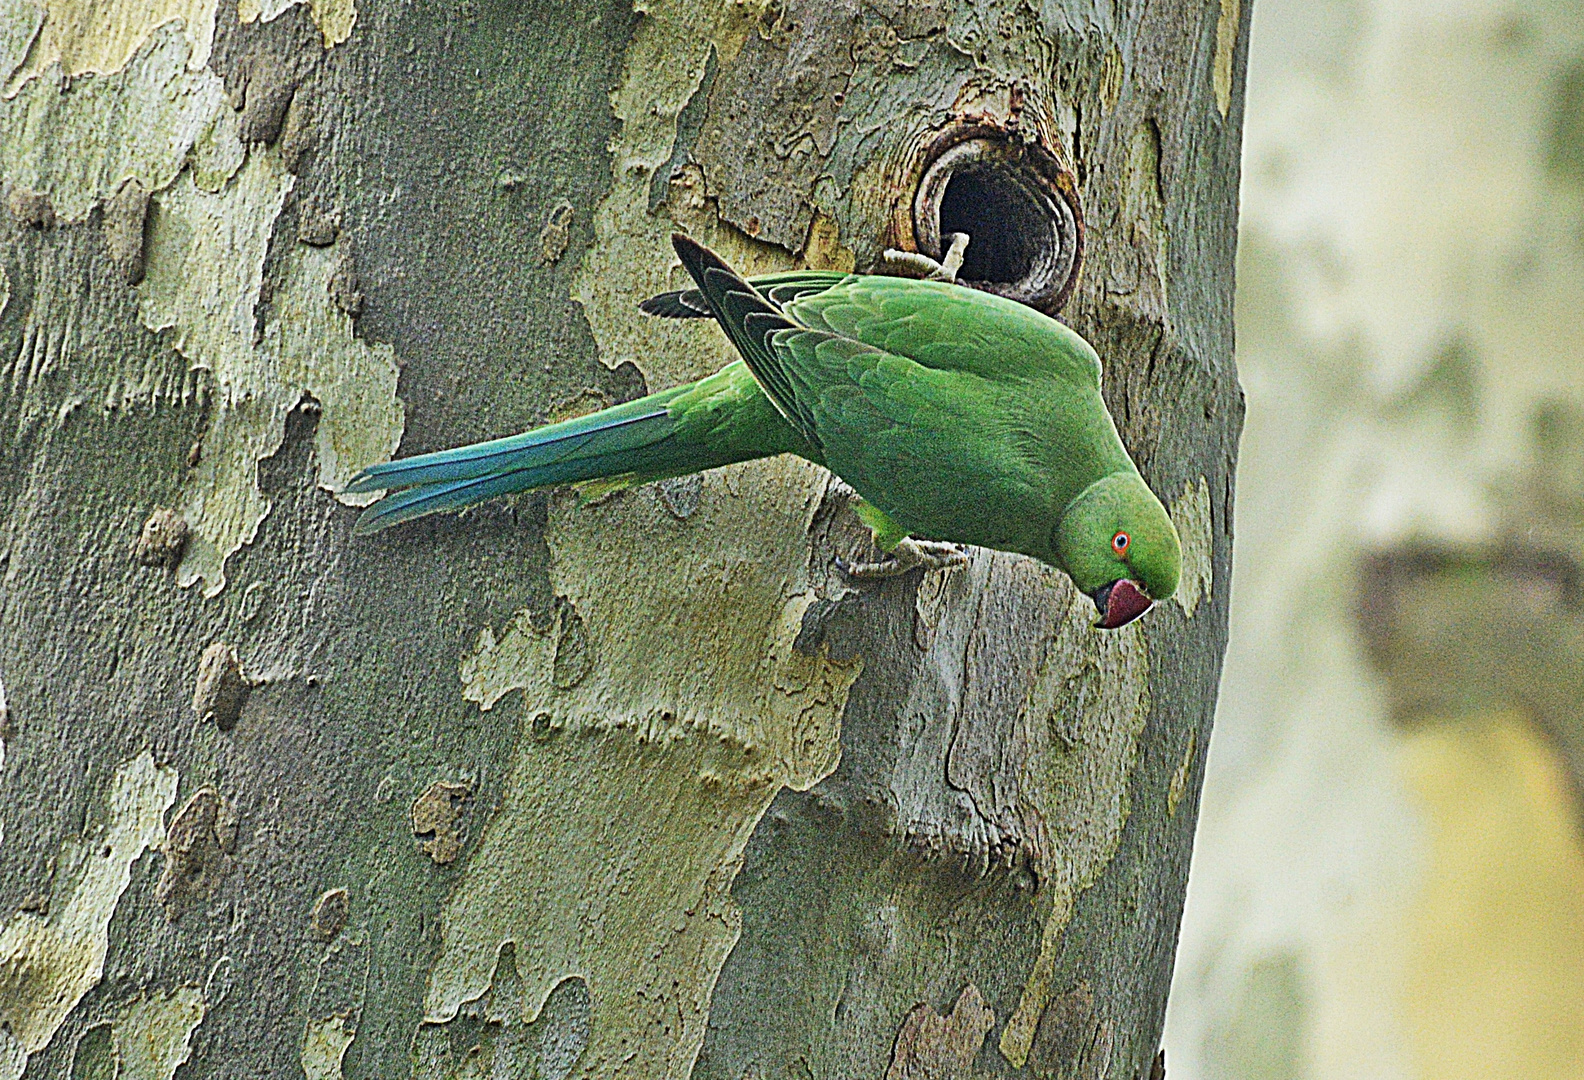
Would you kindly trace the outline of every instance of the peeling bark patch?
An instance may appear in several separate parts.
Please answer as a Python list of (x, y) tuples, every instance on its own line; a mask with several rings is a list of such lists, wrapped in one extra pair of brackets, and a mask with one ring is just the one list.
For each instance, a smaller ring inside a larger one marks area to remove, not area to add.
[(340, 233), (341, 223), (339, 214), (308, 206), (300, 209), (297, 238), (299, 242), (314, 247), (327, 247), (334, 244)]
[(175, 347), (196, 367), (207, 367), (215, 377), (219, 405), (205, 437), (203, 458), (187, 478), (183, 511), (196, 533), (181, 568), (181, 585), (207, 580), (206, 595), (216, 595), (224, 583), (223, 559), (253, 538), (269, 506), (256, 481), (257, 462), (279, 449), (287, 415), (298, 397), (280, 384), (254, 346), (254, 307), (259, 295), (269, 235), (294, 179), (266, 154), (252, 154), (229, 188), (215, 196), (199, 190), (188, 174), (160, 198), (151, 229), (146, 278), (139, 290), (142, 321), (150, 330), (171, 330)]
[(200, 658), (193, 699), (193, 710), (200, 723), (212, 720), (223, 733), (234, 729), (252, 684), (244, 675), (235, 650), (225, 642), (213, 642), (206, 648)]
[(170, 1080), (176, 1069), (191, 1057), (191, 1035), (203, 1019), (206, 1009), (201, 991), (184, 986), (173, 992), (139, 997), (120, 1012), (112, 1023), (100, 1023), (86, 1030), (73, 1049), (70, 1073), (72, 1080)]
[(522, 689), (533, 673), (540, 670), (553, 656), (553, 640), (546, 631), (536, 627), (531, 612), (525, 610), (518, 613), (498, 635), (487, 626), (478, 633), (473, 651), (464, 657), (459, 666), (459, 678), (463, 686), (463, 698), (477, 704), (482, 712), (490, 710), (501, 697), (515, 689)]
[(1105, 1080), (1110, 1074), (1115, 1038), (1115, 1029), (1112, 1021), (1097, 1014), (1093, 989), (1086, 980), (1050, 1000), (1039, 1019), (1037, 1035), (1028, 1060), (1029, 1068), (1034, 1075), (1057, 1075), (1078, 1080)]
[(349, 896), (347, 890), (343, 888), (329, 890), (321, 895), (312, 910), (311, 921), (315, 934), (324, 941), (334, 940), (345, 926), (349, 913)]
[[(178, 574), (182, 586), (204, 580), (206, 597), (218, 594), (225, 584), (224, 560), (254, 537), (271, 504), (258, 487), (257, 462), (280, 449), (287, 417), (306, 393), (323, 407), (314, 435), (320, 486), (336, 492), (364, 465), (389, 458), (401, 438), (405, 412), (396, 397), (397, 366), (389, 345), (369, 345), (354, 335), (346, 277), (350, 253), (345, 237), (325, 249), (293, 244), (283, 260), (271, 299), (271, 317), (255, 340), (254, 316), (269, 238), (294, 181), (277, 152), (254, 151), (229, 187), (217, 194), (204, 193), (187, 174), (159, 198), (150, 234), (147, 276), (139, 289), (144, 326), (170, 332), (175, 346), (194, 365), (214, 372), (218, 404), (199, 462), (186, 478), (181, 509), (194, 534)], [(363, 506), (377, 496), (338, 496), (343, 502)], [(336, 296), (331, 287), (339, 272), (343, 285)]]
[(30, 188), (18, 185), (11, 187), (7, 194), (7, 207), (12, 217), (19, 225), (46, 231), (54, 226), (56, 219), (55, 209), (48, 195)]
[(280, 138), (299, 88), (319, 54), (304, 20), (287, 20), (265, 31), (249, 35), (227, 81), (230, 96), (239, 114), (239, 135), (244, 144), (274, 144)]
[(563, 1080), (570, 1075), (588, 1046), (591, 1004), (587, 983), (577, 976), (561, 980), (551, 992), (537, 1018), (543, 1029), (539, 1040), (540, 1060), (540, 1074), (543, 1080)]
[(163, 836), (162, 817), (174, 801), (178, 777), (173, 769), (158, 767), (148, 751), (119, 767), (109, 787), (106, 810), (99, 821), (91, 821), (83, 836), (63, 843), (48, 915), (18, 911), (0, 932), (0, 1077), (10, 1080), (21, 1073), (5, 1071), (13, 1062), (25, 1067), (27, 1056), (45, 1047), (81, 998), (101, 980), (107, 948), (109, 922), (130, 880), (132, 863), (146, 850), (160, 845)]
[(189, 1060), (191, 1036), (203, 1019), (206, 1011), (202, 993), (195, 988), (182, 987), (172, 993), (141, 997), (130, 1005), (112, 1025), (113, 1046), (120, 1077), (142, 1080), (170, 1080), (177, 1068)]
[(168, 919), (174, 923), (195, 903), (210, 898), (233, 867), (237, 825), (234, 813), (213, 787), (205, 787), (194, 793), (170, 825), (163, 843), (164, 866), (154, 894), (164, 908)]
[(586, 982), (576, 975), (561, 979), (540, 1005), (525, 998), (516, 966), (513, 946), (502, 947), (489, 989), (483, 997), (467, 1004), (462, 1015), (447, 1024), (421, 1023), (412, 1043), (412, 1080), (459, 1080), (463, 1077), (532, 1077), (536, 1080), (566, 1080), (581, 1059), (589, 1041), (590, 997)]
[(34, 41), (43, 25), (45, 13), (42, 7), (27, 0), (14, 0), (0, 7), (0, 88), (8, 87), (14, 74), (25, 61)]
[(568, 246), (574, 210), (569, 202), (563, 200), (552, 208), (539, 235), (539, 253), (537, 261), (539, 266), (551, 266), (558, 262)]
[(708, 52), (703, 72), (698, 85), (677, 116), (671, 152), (666, 162), (653, 173), (649, 186), (648, 211), (655, 214), (665, 205), (669, 182), (679, 176), (683, 168), (692, 162), (691, 152), (698, 138), (707, 114), (708, 104), (719, 70), (718, 49), (712, 44)]
[(552, 677), (553, 685), (560, 690), (573, 690), (588, 676), (595, 666), (595, 656), (585, 623), (574, 607), (570, 603), (560, 605), (560, 630), (557, 636)]
[[(106, 1022), (93, 1025), (83, 1033), (74, 1047), (70, 1074), (71, 1080), (117, 1080), (120, 1065), (114, 1045), (111, 1023)], [(0, 1076), (9, 1076), (0, 1062)]]
[(972, 1075), (972, 1064), (995, 1021), (994, 1013), (987, 1007), (978, 988), (970, 983), (960, 994), (950, 1014), (943, 1017), (927, 1004), (919, 1004), (908, 1014), (898, 1034), (885, 1080), (968, 1080)]
[(278, 147), (288, 171), (296, 175), (302, 174), (311, 155), (318, 144), (319, 133), (315, 125), (315, 110), (312, 97), (308, 86), (300, 86), (287, 110), (278, 142)]
[[(500, 631), (485, 629), (460, 667), (464, 697), (488, 708), (510, 690), (521, 688), (526, 716), (544, 716), (548, 738), (525, 730), (501, 798), (444, 913), (445, 938), (426, 994), (425, 1020), (444, 1024), (487, 991), (501, 946), (513, 942), (529, 1005), (572, 972), (586, 978), (593, 1004), (583, 1071), (598, 1077), (625, 1068), (631, 1075), (686, 1077), (704, 1035), (710, 992), (740, 923), (729, 889), (748, 838), (781, 785), (806, 789), (834, 769), (839, 757), (839, 719), (860, 662), (838, 663), (792, 649), (814, 595), (806, 580), (808, 531), (824, 481), (818, 470), (789, 461), (704, 476), (698, 507), (685, 523), (668, 514), (651, 488), (581, 508), (572, 496), (552, 500), (549, 537), (555, 590), (568, 599), (547, 627), (522, 612)], [(574, 610), (599, 661), (570, 686), (561, 643)], [(730, 527), (748, 513), (764, 523), (754, 531)], [(632, 1031), (653, 1031), (633, 1057)], [(523, 905), (525, 893), (554, 900)], [(711, 543), (690, 544), (694, 528)]]
[(767, 3), (661, 1), (649, 4), (627, 53), (621, 84), (611, 97), (619, 125), (611, 150), (612, 188), (592, 213), (596, 240), (585, 255), (572, 295), (583, 305), (604, 361), (641, 356), (647, 384), (654, 389), (710, 374), (734, 357), (725, 341), (641, 315), (633, 299), (682, 286), (685, 276), (671, 248), (669, 236), (680, 225), (749, 274), (791, 267), (789, 258), (748, 242), (740, 231), (720, 226), (703, 194), (697, 165), (682, 170), (697, 180), (693, 199), (680, 215), (650, 212), (651, 179), (671, 160), (677, 146), (679, 116), (698, 91), (708, 71), (712, 47), (721, 64), (729, 63), (756, 32)]
[(143, 280), (145, 266), (144, 255), (146, 226), (150, 194), (134, 176), (126, 180), (116, 194), (104, 204), (103, 229), (108, 255), (127, 285), (134, 286)]
[(290, 8), (303, 2), (309, 7), (311, 17), (321, 33), (325, 50), (348, 40), (357, 16), (355, 0), (238, 0), (238, 18), (241, 23), (251, 23), (261, 19), (266, 22), (273, 20)]
[(311, 1020), (306, 1025), (299, 1058), (300, 1063), (307, 1080), (341, 1080), (344, 1055), (355, 1038), (355, 1032), (348, 1027), (346, 1017), (333, 1016), (325, 1019)]
[(465, 838), (460, 822), (462, 807), (471, 797), (471, 787), (465, 784), (436, 781), (415, 801), (411, 809), (412, 834), (420, 839), (419, 848), (438, 865), (445, 865), (455, 861), (462, 851)]
[(179, 562), (186, 545), (189, 531), (185, 520), (168, 508), (157, 508), (144, 523), (134, 548), (134, 558), (141, 566), (174, 568)]
[[(188, 71), (192, 49), (174, 22), (155, 29), (123, 71), (79, 79), (63, 94), (58, 79), (34, 79), (12, 102), (0, 102), (0, 182), (46, 194), (63, 222), (81, 222), (96, 204), (126, 194), (129, 177), (153, 199), (142, 233), (143, 280), (138, 287), (141, 320), (150, 331), (166, 332), (191, 365), (214, 373), (217, 408), (200, 457), (185, 481), (179, 510), (194, 532), (178, 574), (183, 587), (202, 581), (209, 597), (224, 588), (224, 560), (253, 537), (270, 504), (257, 487), (257, 462), (280, 448), (286, 417), (305, 392), (323, 404), (324, 412), (316, 432), (321, 487), (337, 491), (359, 467), (388, 458), (400, 440), (404, 411), (395, 396), (397, 371), (391, 348), (358, 341), (349, 315), (359, 307), (344, 245), (289, 252), (274, 282), (270, 321), (256, 339), (255, 318), (270, 235), (294, 182), (284, 152), (246, 152), (238, 114), (213, 71)], [(262, 76), (249, 91), (260, 110), (276, 81)], [(120, 251), (130, 259), (136, 231), (128, 221)], [(373, 499), (366, 495), (341, 500), (359, 506)], [(267, 133), (250, 120), (253, 137)]]
[(63, 77), (72, 78), (89, 73), (108, 75), (122, 71), (155, 30), (168, 25), (184, 37), (184, 49), (190, 53), (190, 68), (196, 72), (207, 65), (212, 46), (218, 0), (42, 0), (42, 17), (24, 67), (19, 65), (5, 82), (4, 97), (14, 97), (24, 82), (42, 74), (58, 63)]
[(810, 223), (803, 253), (803, 261), (810, 269), (827, 269), (852, 272), (856, 265), (855, 253), (841, 242), (840, 225), (836, 219), (824, 211), (816, 208)]
[(356, 318), (362, 313), (365, 297), (361, 289), (354, 259), (351, 252), (351, 242), (348, 238), (340, 251), (327, 288), (338, 309), (350, 318)]
[(1193, 617), (1200, 603), (1211, 599), (1213, 584), (1213, 542), (1212, 511), (1208, 484), (1202, 475), (1196, 482), (1187, 483), (1170, 511), (1182, 543), (1182, 573), (1175, 599), (1189, 618)]
[(72, 82), (69, 93), (63, 93), (61, 72), (29, 82), (11, 101), (0, 101), (0, 177), (8, 189), (25, 188), (48, 196), (60, 221), (82, 223), (95, 205), (113, 197), (131, 177), (150, 193), (166, 189), (189, 163), (207, 189), (216, 190), (241, 166), (243, 149), (236, 136), (236, 113), (229, 107), (220, 78), (208, 69), (188, 70), (194, 54), (179, 25), (171, 22), (154, 30), (125, 67), (114, 74), (87, 76)]
[(1240, 0), (1220, 0), (1220, 11), (1216, 28), (1216, 48), (1213, 61), (1213, 83), (1217, 109), (1223, 120), (1227, 116), (1230, 104), (1234, 69), (1233, 65), (1240, 26)]

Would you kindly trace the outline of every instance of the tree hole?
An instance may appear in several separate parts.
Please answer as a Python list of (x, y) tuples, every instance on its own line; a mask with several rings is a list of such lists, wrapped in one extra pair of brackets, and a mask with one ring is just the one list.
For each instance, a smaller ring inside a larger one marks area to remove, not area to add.
[(970, 237), (958, 278), (962, 283), (1013, 299), (1047, 312), (1056, 312), (1071, 291), (1082, 255), (1082, 226), (1070, 184), (1057, 181), (1062, 171), (1052, 155), (1040, 147), (998, 136), (958, 138), (943, 148), (925, 170), (915, 196), (914, 225), (919, 251), (940, 259), (950, 234), (960, 232)]
[(940, 234), (944, 238), (957, 231), (971, 237), (960, 275), (968, 280), (1012, 284), (1026, 279), (1041, 256), (1048, 258), (1053, 236), (1044, 211), (1033, 194), (1008, 175), (990, 167), (960, 169), (948, 181), (940, 206)]

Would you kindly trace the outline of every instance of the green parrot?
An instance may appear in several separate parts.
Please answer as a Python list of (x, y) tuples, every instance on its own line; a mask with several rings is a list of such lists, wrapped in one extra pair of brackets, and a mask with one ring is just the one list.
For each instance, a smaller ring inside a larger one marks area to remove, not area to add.
[[(1180, 541), (1171, 520), (1125, 450), (1101, 396), (1099, 356), (1081, 336), (1058, 321), (1019, 303), (943, 280), (804, 270), (744, 279), (709, 249), (678, 233), (672, 243), (698, 288), (656, 296), (640, 306), (651, 315), (715, 318), (743, 358), (711, 376), (598, 412), (496, 440), (371, 466), (353, 478), (346, 492), (388, 491), (364, 511), (354, 530), (361, 533), (514, 492), (569, 483), (609, 490), (790, 452), (828, 468), (855, 491), (855, 509), (887, 559), (841, 568), (855, 578), (884, 577), (919, 566), (942, 567), (966, 561), (957, 544), (971, 544), (1029, 555), (1066, 573), (1099, 608), (1098, 628), (1122, 627), (1174, 593), (1180, 575)], [(967, 238), (958, 238), (939, 276), (950, 277)]]

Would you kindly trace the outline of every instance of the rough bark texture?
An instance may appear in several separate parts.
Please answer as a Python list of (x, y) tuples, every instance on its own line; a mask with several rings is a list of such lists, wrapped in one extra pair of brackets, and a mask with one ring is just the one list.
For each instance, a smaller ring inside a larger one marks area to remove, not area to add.
[[(488, 3), (89, 3), (0, 0), (0, 167), (9, 211), (0, 227), (0, 739), (0, 1077), (285, 1076), (1148, 1076), (1157, 1050), (1225, 631), (1232, 473), (1242, 408), (1232, 359), (1231, 298), (1246, 5), (814, 2)], [(680, 282), (666, 237), (683, 227), (747, 268), (870, 265), (887, 244), (913, 245), (905, 222), (931, 140), (955, 123), (1037, 142), (1068, 167), (1087, 220), (1086, 272), (1064, 314), (1107, 358), (1107, 395), (1132, 452), (1184, 531), (1189, 565), (1178, 601), (1115, 635), (1093, 633), (1089, 601), (1029, 560), (978, 551), (967, 569), (854, 589), (830, 565), (862, 538), (816, 468), (793, 460), (758, 463), (580, 505), (566, 493), (526, 496), (355, 541), (341, 484), (367, 462), (496, 435), (708, 373), (729, 355), (713, 329), (644, 320), (635, 301)]]

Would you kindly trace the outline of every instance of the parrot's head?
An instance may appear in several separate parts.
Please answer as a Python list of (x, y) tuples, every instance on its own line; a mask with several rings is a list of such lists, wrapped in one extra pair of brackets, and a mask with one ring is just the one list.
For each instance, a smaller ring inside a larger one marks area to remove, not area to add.
[(1116, 472), (1092, 484), (1069, 503), (1056, 527), (1052, 542), (1061, 568), (1067, 572), (1079, 589), (1094, 600), (1100, 612), (1099, 629), (1117, 629), (1142, 615), (1155, 603), (1170, 598), (1177, 588), (1181, 567), (1181, 548), (1178, 534), (1161, 502), (1135, 472)]

